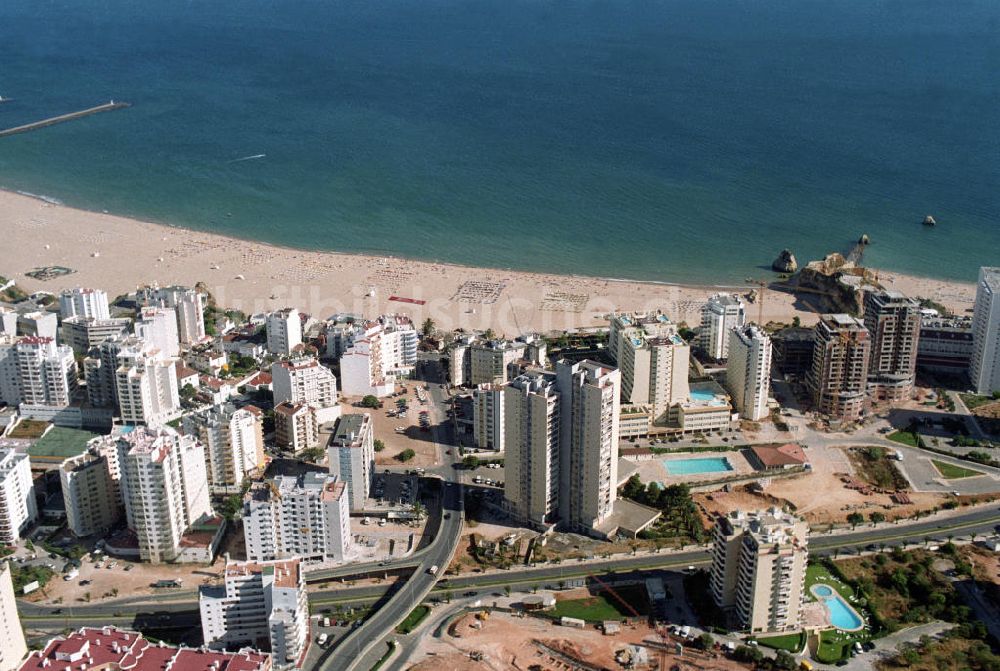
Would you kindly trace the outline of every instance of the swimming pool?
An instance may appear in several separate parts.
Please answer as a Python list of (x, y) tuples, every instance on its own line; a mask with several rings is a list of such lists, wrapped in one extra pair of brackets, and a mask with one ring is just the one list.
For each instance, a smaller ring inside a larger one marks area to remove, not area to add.
[(694, 401), (703, 402), (707, 402), (712, 401), (715, 397), (715, 395), (712, 391), (692, 389), (689, 393), (690, 398)]
[(664, 460), (664, 465), (667, 471), (671, 475), (690, 475), (733, 471), (733, 469), (726, 457), (705, 457), (703, 458), (693, 458), (670, 460)]
[(855, 631), (861, 629), (864, 622), (854, 609), (838, 594), (829, 585), (818, 584), (811, 587), (812, 594), (823, 602), (828, 611), (830, 624), (836, 628), (845, 631)]

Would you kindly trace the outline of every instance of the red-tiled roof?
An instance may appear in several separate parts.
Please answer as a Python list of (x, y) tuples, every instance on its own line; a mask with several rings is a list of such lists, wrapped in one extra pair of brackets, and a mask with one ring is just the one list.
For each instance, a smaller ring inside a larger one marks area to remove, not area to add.
[(751, 448), (756, 456), (766, 468), (801, 465), (807, 463), (807, 459), (803, 449), (798, 444), (792, 443), (778, 446), (770, 445), (754, 446)]

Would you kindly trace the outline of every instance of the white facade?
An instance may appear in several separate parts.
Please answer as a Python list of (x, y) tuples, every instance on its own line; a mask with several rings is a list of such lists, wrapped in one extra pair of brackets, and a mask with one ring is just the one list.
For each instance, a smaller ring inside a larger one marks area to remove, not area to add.
[(970, 376), (973, 389), (979, 394), (988, 395), (1000, 389), (1000, 267), (984, 267), (980, 269), (973, 319), (973, 348), (970, 364)]
[(363, 510), (369, 493), (375, 467), (373, 425), (370, 414), (348, 414), (340, 417), (327, 447), (329, 473), (347, 485), (351, 510), (358, 511)]
[[(13, 346), (15, 372), (17, 383), (17, 399), (8, 403), (19, 403), (62, 407), (70, 405), (77, 388), (77, 368), (72, 349), (64, 345), (56, 345), (52, 338), (30, 336), (19, 339)], [(9, 371), (9, 363), (4, 366)]]
[(293, 404), (286, 402), (275, 405), (274, 409), (275, 429), (275, 441), (279, 447), (290, 449), (296, 453), (318, 445), (319, 433), (315, 410), (307, 404)]
[(698, 344), (713, 360), (725, 360), (728, 356), (729, 334), (732, 329), (742, 327), (745, 322), (745, 308), (743, 303), (737, 295), (719, 293), (711, 297), (702, 309), (701, 326), (698, 335)]
[(408, 317), (389, 314), (372, 321), (356, 320), (346, 323), (336, 322), (327, 329), (328, 351), (339, 357), (342, 393), (347, 396), (362, 396), (370, 394), (380, 397), (388, 396), (394, 392), (396, 382), (399, 377), (410, 373), (415, 365), (419, 336)]
[(621, 402), (628, 405), (649, 406), (654, 421), (661, 420), (673, 404), (685, 401), (689, 394), (688, 378), (690, 361), (690, 347), (678, 334), (675, 325), (662, 313), (650, 314), (612, 314), (610, 320), (608, 351), (620, 370), (621, 378)]
[(269, 482), (255, 483), (244, 497), (243, 521), (247, 558), (262, 561), (297, 557), (306, 560), (343, 562), (352, 547), (347, 489), (345, 483), (323, 473), (310, 472), (299, 476), (279, 476)]
[(128, 318), (105, 319), (98, 319), (87, 317), (77, 316), (63, 319), (61, 326), (61, 337), (62, 343), (70, 347), (77, 353), (85, 353), (108, 339), (123, 336), (128, 332), (131, 322)]
[(60, 316), (63, 320), (72, 317), (81, 317), (105, 320), (110, 318), (110, 312), (108, 298), (106, 292), (102, 290), (89, 288), (74, 288), (65, 290), (59, 295)]
[(0, 671), (12, 671), (18, 668), (22, 660), (28, 652), (22, 627), (20, 621), (12, 581), (10, 562), (2, 562), (0, 566)]
[(0, 449), (0, 544), (11, 546), (17, 543), (23, 533), (37, 521), (38, 514), (28, 454), (16, 453), (13, 449)]
[(185, 416), (184, 421), (185, 433), (196, 436), (205, 448), (208, 458), (207, 471), (209, 483), (213, 489), (223, 489), (240, 486), (246, 478), (265, 465), (263, 445), (262, 420), (258, 415), (246, 409), (239, 409), (230, 404), (216, 406), (201, 412)]
[(19, 335), (56, 339), (58, 335), (58, 316), (55, 312), (41, 311), (33, 311), (35, 312), (19, 313), (17, 319), (17, 330)]
[(224, 585), (216, 587), (201, 587), (199, 597), (199, 605), (204, 642), (209, 648), (220, 649), (246, 646), (255, 647), (262, 641), (269, 641), (274, 669), (297, 668), (308, 646), (309, 640), (309, 615), (305, 581), (298, 559), (272, 562), (226, 562)]
[(334, 421), (340, 414), (337, 390), (337, 379), (331, 371), (314, 358), (300, 358), (292, 360), (275, 362), (271, 368), (274, 403), (288, 402), (294, 404), (307, 404), (315, 410), (318, 424)]
[(206, 337), (204, 321), (205, 295), (195, 289), (179, 286), (171, 286), (160, 288), (151, 288), (144, 292), (145, 297), (154, 304), (174, 310), (176, 317), (179, 342), (189, 346), (202, 341)]
[(180, 351), (176, 312), (172, 309), (160, 307), (147, 307), (140, 310), (134, 325), (134, 333), (151, 347), (160, 351), (165, 358), (179, 357)]
[(267, 314), (265, 321), (267, 348), (272, 354), (279, 356), (290, 356), (298, 345), (302, 344), (302, 329), (300, 316), (297, 310), (289, 308)]
[(146, 349), (134, 342), (130, 347), (122, 349), (117, 354), (118, 367), (115, 374), (115, 386), (118, 405), (123, 423), (129, 424), (143, 424), (153, 427), (164, 424), (178, 414), (181, 408), (176, 369), (173, 361), (165, 359), (157, 351)]
[(119, 486), (120, 471), (117, 466), (117, 449), (114, 441), (97, 439), (86, 453), (64, 460), (59, 469), (60, 481), (67, 517), (67, 525), (76, 536), (83, 537), (108, 531), (120, 520), (123, 508)]
[(770, 373), (772, 354), (772, 346), (770, 338), (762, 329), (754, 325), (746, 325), (730, 332), (726, 380), (733, 404), (742, 418), (757, 421), (767, 416), (770, 387)]
[(118, 452), (121, 471), (121, 491), (129, 527), (138, 535), (140, 558), (144, 561), (159, 563), (177, 559), (181, 552), (181, 535), (196, 521), (211, 514), (204, 448), (194, 437), (181, 435), (170, 429), (137, 428), (118, 439)]
[(474, 441), (477, 448), (500, 452), (505, 452), (505, 400), (504, 387), (500, 385), (485, 384), (479, 386), (472, 392), (473, 402), (473, 429)]
[(540, 528), (558, 522), (559, 503), (561, 434), (560, 398), (554, 373), (534, 371), (520, 375), (503, 388), (505, 452), (504, 469), (504, 493), (507, 506), (515, 517)]

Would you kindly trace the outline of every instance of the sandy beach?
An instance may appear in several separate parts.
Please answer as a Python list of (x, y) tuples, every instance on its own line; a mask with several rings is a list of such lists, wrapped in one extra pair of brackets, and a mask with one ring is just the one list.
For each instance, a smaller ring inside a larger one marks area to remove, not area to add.
[[(370, 316), (387, 312), (406, 313), (419, 323), (430, 316), (440, 328), (491, 329), (511, 337), (525, 331), (548, 331), (601, 326), (610, 310), (662, 310), (677, 322), (698, 323), (700, 306), (718, 287), (684, 286), (468, 267), (380, 256), (298, 250), (66, 207), (12, 192), (0, 191), (0, 274), (14, 280), (23, 290), (57, 292), (72, 285), (104, 288), (112, 297), (135, 289), (139, 284), (205, 284), (221, 306), (251, 313), (290, 305), (321, 319), (342, 311)], [(885, 285), (915, 297), (930, 298), (960, 313), (972, 309), (975, 285), (883, 272), (879, 275)], [(790, 322), (796, 315), (807, 325), (817, 318), (787, 293), (767, 291), (763, 312), (766, 321)], [(46, 281), (32, 279), (24, 273), (46, 266), (68, 266), (74, 273)], [(733, 287), (725, 291), (745, 293), (749, 287)], [(747, 309), (755, 317), (758, 307), (751, 304)]]

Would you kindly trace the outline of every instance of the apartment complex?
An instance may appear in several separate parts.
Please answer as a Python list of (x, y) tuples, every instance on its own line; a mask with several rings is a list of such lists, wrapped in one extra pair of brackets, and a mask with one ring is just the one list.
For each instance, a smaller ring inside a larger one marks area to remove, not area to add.
[(688, 377), (690, 356), (690, 347), (678, 334), (675, 325), (662, 313), (649, 314), (637, 313), (633, 314), (612, 314), (610, 320), (608, 352), (619, 368), (621, 377), (621, 400), (623, 404), (648, 407), (654, 422), (663, 421), (671, 406), (687, 399), (689, 395)]
[(156, 429), (137, 427), (118, 438), (118, 461), (121, 472), (120, 487), (129, 527), (138, 536), (140, 560), (156, 563), (171, 561), (179, 557), (181, 550), (181, 536), (194, 523), (211, 514), (204, 448), (193, 436), (184, 436), (169, 428)]
[(199, 604), (204, 642), (210, 649), (223, 649), (244, 646), (269, 648), (275, 669), (296, 668), (303, 658), (309, 644), (309, 618), (305, 579), (299, 561), (294, 559), (274, 562), (226, 562), (224, 585), (199, 588)]
[(932, 372), (960, 375), (968, 373), (973, 351), (973, 319), (969, 317), (942, 317), (935, 315), (926, 315), (922, 317), (917, 352), (916, 364), (919, 368)]
[(803, 520), (776, 509), (753, 513), (733, 512), (717, 520), (710, 578), (713, 597), (718, 607), (733, 611), (741, 628), (751, 632), (785, 631), (801, 629), (801, 609), (804, 601), (805, 581), (808, 558), (808, 524)]
[(368, 413), (343, 415), (338, 421), (327, 446), (329, 473), (347, 486), (350, 509), (354, 511), (364, 510), (369, 493), (375, 469), (373, 421)]
[(898, 403), (907, 400), (911, 397), (915, 380), (915, 370), (921, 324), (920, 306), (917, 302), (897, 291), (866, 292), (864, 300), (864, 322), (869, 334), (871, 352), (868, 375), (868, 394), (872, 402)]
[(204, 313), (206, 305), (206, 295), (196, 289), (180, 286), (170, 286), (168, 287), (152, 287), (141, 290), (138, 294), (139, 298), (151, 305), (172, 309), (175, 313), (179, 343), (189, 346), (201, 342), (206, 336), (204, 321)]
[(300, 314), (294, 308), (286, 308), (267, 314), (265, 321), (267, 349), (273, 354), (286, 357), (291, 356), (298, 346), (302, 344), (302, 326)]
[(128, 318), (101, 319), (79, 316), (75, 316), (63, 319), (60, 329), (62, 343), (70, 347), (78, 354), (85, 354), (109, 338), (116, 338), (125, 336), (128, 332), (131, 322)]
[(473, 438), (476, 448), (501, 452), (505, 451), (505, 399), (504, 386), (495, 384), (480, 384), (472, 393), (473, 429)]
[[(346, 396), (374, 395), (378, 397), (388, 396), (395, 391), (396, 382), (401, 376), (408, 375), (416, 364), (419, 335), (408, 317), (400, 315), (383, 315), (374, 321), (353, 321), (349, 329), (339, 328), (332, 349), (339, 352), (341, 392)], [(331, 346), (328, 342), (328, 352)]]
[(707, 303), (703, 306), (701, 316), (701, 324), (697, 337), (697, 344), (712, 360), (725, 360), (728, 356), (729, 334), (732, 329), (742, 327), (745, 322), (745, 307), (742, 301), (737, 295), (720, 293), (710, 297)]
[(261, 561), (296, 557), (306, 560), (343, 562), (352, 546), (346, 483), (322, 473), (310, 472), (299, 476), (279, 476), (271, 481), (253, 484), (244, 498), (244, 532), (248, 559)]
[(477, 386), (481, 384), (504, 384), (509, 381), (514, 363), (523, 361), (527, 365), (542, 367), (546, 366), (546, 344), (540, 336), (533, 334), (526, 334), (514, 340), (508, 340), (500, 338), (486, 338), (478, 334), (470, 334), (457, 339), (450, 347), (448, 354), (451, 383), (456, 386)]
[(107, 532), (120, 520), (123, 506), (120, 489), (120, 472), (116, 444), (111, 440), (98, 439), (92, 443), (87, 452), (64, 460), (59, 469), (60, 482), (67, 518), (67, 526), (76, 536), (81, 537)]
[(207, 470), (209, 484), (213, 490), (225, 491), (240, 487), (244, 480), (265, 466), (265, 457), (261, 414), (248, 408), (237, 408), (231, 404), (220, 404), (202, 412), (185, 415), (183, 423), (185, 433), (196, 436), (205, 448), (208, 457)]
[(185, 647), (176, 647), (145, 639), (141, 633), (124, 630), (111, 626), (97, 627), (84, 627), (49, 640), (42, 650), (32, 652), (20, 666), (13, 666), (20, 671), (78, 671), (86, 668), (98, 671), (269, 671), (273, 668), (270, 655), (247, 649), (232, 653)]
[(177, 322), (177, 314), (173, 309), (161, 307), (144, 307), (139, 311), (133, 326), (134, 334), (146, 342), (149, 347), (158, 351), (166, 358), (178, 357), (180, 353), (180, 343)]
[(275, 442), (279, 447), (292, 450), (295, 454), (318, 445), (319, 434), (316, 413), (312, 407), (304, 403), (295, 404), (288, 402), (276, 404), (274, 408), (275, 432)]
[(105, 291), (91, 288), (72, 288), (61, 292), (59, 298), (60, 317), (64, 320), (69, 318), (78, 317), (102, 320), (110, 319), (110, 309), (107, 295)]
[(770, 391), (770, 376), (772, 353), (771, 339), (764, 330), (755, 325), (745, 325), (730, 331), (726, 375), (726, 383), (734, 406), (742, 418), (754, 421), (762, 420), (768, 413), (768, 399)]
[(1000, 389), (1000, 267), (982, 267), (980, 271), (978, 280), (972, 327), (973, 339), (973, 346), (970, 364), (970, 376), (973, 389), (979, 394), (990, 394)]
[(558, 524), (576, 532), (600, 534), (600, 525), (612, 515), (616, 498), (619, 430), (619, 371), (591, 361), (573, 362), (559, 361), (555, 373), (531, 371), (515, 378), (504, 391), (505, 415), (505, 505), (517, 517), (537, 527)]
[(12, 671), (18, 668), (22, 660), (28, 652), (23, 630), (20, 621), (13, 586), (11, 571), (11, 562), (1, 562), (0, 567), (0, 671)]
[[(116, 355), (117, 366), (114, 377), (117, 403), (123, 423), (155, 427), (162, 425), (180, 413), (181, 407), (178, 381), (174, 361), (164, 357), (161, 351), (149, 347), (143, 342), (131, 342), (119, 348)], [(89, 368), (96, 373), (103, 368), (103, 358), (100, 366)], [(108, 341), (108, 348), (115, 349), (115, 341)]]
[(846, 314), (823, 314), (815, 328), (815, 339), (812, 367), (807, 376), (807, 382), (818, 410), (836, 420), (851, 422), (860, 419), (866, 407), (866, 395), (868, 375), (870, 364), (870, 343), (869, 332), (862, 321)]
[(0, 545), (14, 546), (22, 535), (37, 521), (38, 513), (33, 482), (28, 455), (8, 448), (0, 448)]
[(341, 412), (338, 403), (337, 380), (332, 371), (312, 357), (303, 357), (291, 360), (275, 362), (271, 368), (273, 394), (275, 403), (307, 404), (315, 410), (318, 424), (335, 421)]
[(69, 406), (76, 392), (78, 372), (72, 349), (64, 345), (57, 345), (53, 337), (26, 336), (12, 341), (0, 342), (0, 399), (11, 405), (21, 404), (56, 407)]

